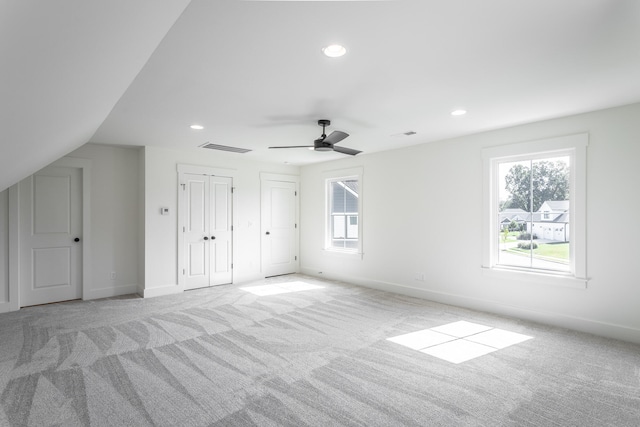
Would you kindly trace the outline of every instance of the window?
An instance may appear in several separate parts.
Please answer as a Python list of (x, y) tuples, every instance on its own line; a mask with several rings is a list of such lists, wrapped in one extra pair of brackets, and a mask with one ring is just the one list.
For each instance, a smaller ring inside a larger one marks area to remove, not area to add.
[(326, 178), (327, 206), (326, 249), (346, 252), (361, 253), (361, 217), (361, 172), (354, 175)]
[[(497, 217), (501, 224), (517, 215), (525, 220), (515, 226), (510, 222), (508, 226), (502, 229), (498, 244), (496, 265), (537, 269), (558, 272), (570, 272), (570, 181), (571, 153), (559, 153), (539, 154), (534, 157), (494, 159), (494, 164), (498, 169), (497, 196)], [(562, 233), (554, 231), (549, 224), (560, 227), (566, 232)]]
[(585, 218), (585, 174), (587, 134), (495, 147), (483, 150), (485, 177), (485, 227), (483, 231), (485, 248), (483, 268), (495, 271), (506, 271), (517, 274), (530, 273), (541, 275), (536, 278), (554, 282), (549, 276), (564, 279), (563, 283), (583, 287), (586, 283)]

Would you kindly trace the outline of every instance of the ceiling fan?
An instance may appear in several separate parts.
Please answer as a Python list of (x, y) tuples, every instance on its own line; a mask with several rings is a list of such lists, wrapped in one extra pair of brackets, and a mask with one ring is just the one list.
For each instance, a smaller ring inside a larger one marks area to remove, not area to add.
[(269, 147), (270, 149), (285, 148), (312, 148), (316, 151), (334, 151), (345, 154), (354, 155), (361, 153), (361, 151), (344, 147), (337, 146), (333, 145), (336, 144), (349, 136), (347, 133), (340, 131), (333, 131), (328, 137), (325, 132), (325, 127), (330, 125), (330, 120), (324, 119), (318, 120), (318, 125), (323, 127), (323, 131), (321, 137), (315, 140), (313, 145), (297, 146), (283, 146)]

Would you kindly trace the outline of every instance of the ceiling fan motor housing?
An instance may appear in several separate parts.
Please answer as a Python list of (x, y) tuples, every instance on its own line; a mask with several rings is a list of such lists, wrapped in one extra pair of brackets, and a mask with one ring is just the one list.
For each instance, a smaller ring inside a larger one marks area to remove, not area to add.
[(333, 151), (333, 148), (332, 144), (326, 143), (324, 142), (324, 138), (319, 138), (314, 141), (314, 150), (317, 151)]

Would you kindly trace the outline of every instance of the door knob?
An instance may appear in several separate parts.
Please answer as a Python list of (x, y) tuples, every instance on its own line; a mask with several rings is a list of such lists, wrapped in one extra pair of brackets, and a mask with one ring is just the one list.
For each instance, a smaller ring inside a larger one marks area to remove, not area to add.
[(264, 234), (269, 235), (270, 235), (270, 232), (268, 231)]
[(206, 236), (205, 235), (204, 240), (208, 240), (210, 239)]
[(74, 237), (74, 242), (79, 242), (80, 240), (80, 238), (76, 237), (75, 239)]
[(211, 236), (211, 239), (214, 240), (215, 240), (216, 237), (215, 236)]

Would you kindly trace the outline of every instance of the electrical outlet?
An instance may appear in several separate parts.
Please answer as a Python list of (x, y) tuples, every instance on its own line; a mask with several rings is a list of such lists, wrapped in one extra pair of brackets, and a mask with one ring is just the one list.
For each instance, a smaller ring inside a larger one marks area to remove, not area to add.
[(425, 274), (422, 272), (417, 272), (415, 276), (415, 280), (420, 281), (425, 281)]
[(117, 272), (113, 271), (110, 274), (110, 279), (112, 280), (116, 280), (116, 273)]

